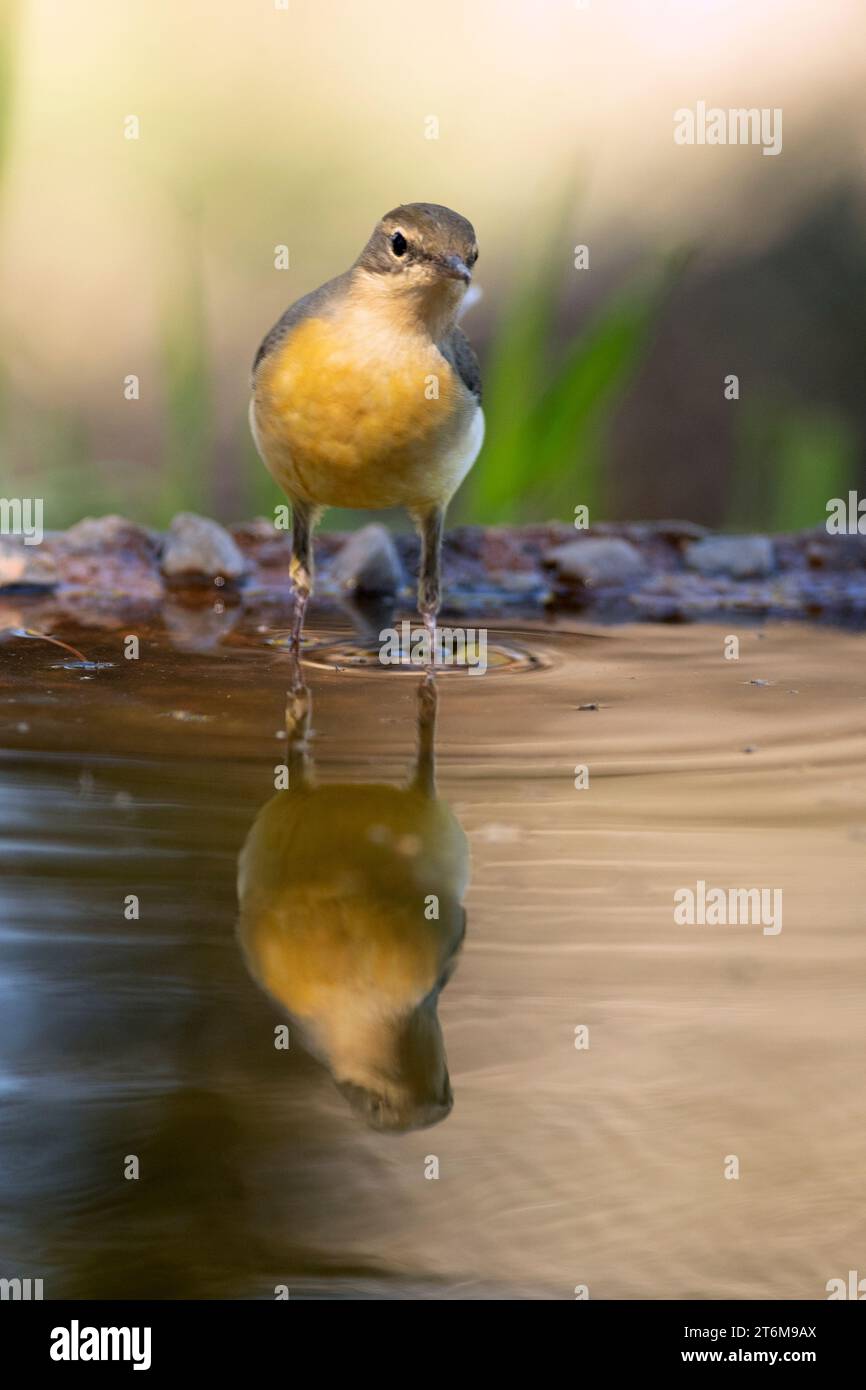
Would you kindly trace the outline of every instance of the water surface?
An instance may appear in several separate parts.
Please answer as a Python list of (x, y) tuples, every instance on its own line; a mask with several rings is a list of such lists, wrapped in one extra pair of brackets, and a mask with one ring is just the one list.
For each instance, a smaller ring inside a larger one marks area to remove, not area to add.
[[(0, 694), (2, 888), (0, 892), (0, 1276), (43, 1277), (46, 1297), (269, 1297), (286, 1284), (294, 1297), (571, 1298), (580, 1284), (595, 1298), (823, 1298), (826, 1281), (863, 1265), (866, 826), (866, 694), (862, 636), (792, 626), (740, 631), (740, 660), (726, 661), (720, 627), (491, 630), (490, 642), (523, 644), (545, 662), (539, 670), (439, 677), (438, 709), (413, 672), (307, 669), (307, 695), (286, 702), (290, 659), (240, 622), (221, 644), (196, 652), (180, 627), (142, 632), (140, 660), (126, 661), (118, 633), (63, 633), (108, 669), (87, 673), (58, 664), (63, 654), (34, 641), (3, 647)], [(697, 884), (782, 889), (783, 927), (677, 925), (674, 892)], [(247, 885), (238, 901), (238, 859), (248, 842)], [(275, 769), (291, 764), (290, 790), (275, 792)], [(275, 1048), (276, 1028), (289, 1023), (289, 1050)], [(431, 892), (441, 900), (435, 922), (422, 909)], [(139, 1179), (123, 1177), (129, 1155), (139, 1158)], [(724, 1178), (733, 1154), (741, 1177)]]

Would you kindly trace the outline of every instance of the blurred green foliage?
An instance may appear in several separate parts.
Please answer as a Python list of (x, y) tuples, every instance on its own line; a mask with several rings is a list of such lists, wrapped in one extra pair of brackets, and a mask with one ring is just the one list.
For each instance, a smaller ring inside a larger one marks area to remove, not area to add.
[[(531, 257), (539, 271), (517, 286), (481, 357), (487, 432), (484, 449), (450, 512), (451, 522), (516, 523), (553, 519), (570, 520), (578, 504), (586, 505), (593, 520), (613, 514), (606, 488), (609, 426), (651, 343), (671, 289), (684, 271), (683, 255), (631, 276), (596, 307), (577, 332), (563, 331), (562, 228), (542, 254)], [(216, 391), (206, 310), (201, 229), (195, 209), (186, 206), (179, 220), (180, 232), (164, 305), (159, 343), (162, 408), (160, 457), (147, 469), (115, 458), (95, 460), (83, 411), (13, 400), (10, 383), (0, 368), (0, 445), (21, 491), (33, 492), (33, 477), (48, 505), (51, 527), (70, 525), (84, 515), (120, 511), (148, 524), (164, 526), (178, 510), (198, 510), (231, 521), (254, 514), (270, 515), (285, 500), (256, 455), (244, 410), (221, 439), (215, 421)], [(741, 401), (724, 521), (727, 528), (794, 529), (823, 521), (828, 497), (845, 494), (856, 467), (856, 439), (849, 423), (837, 412), (789, 398)], [(357, 524), (354, 513), (332, 508), (325, 521), (332, 530)], [(0, 193), (2, 189), (3, 123), (9, 112), (0, 99)], [(0, 46), (0, 75), (13, 60)]]
[(742, 420), (736, 443), (726, 529), (761, 528), (780, 533), (819, 525), (827, 518), (826, 504), (833, 496), (845, 496), (856, 473), (856, 440), (852, 428), (838, 412), (785, 399), (763, 399), (753, 404), (743, 402)]
[(184, 244), (172, 292), (167, 298), (163, 318), (161, 349), (165, 406), (165, 441), (163, 465), (161, 471), (160, 519), (164, 522), (180, 510), (209, 511), (214, 509), (212, 456), (213, 440), (213, 402), (202, 269), (203, 250), (197, 217), (186, 220)]
[(677, 262), (661, 275), (640, 275), (620, 289), (577, 336), (556, 348), (561, 279), (553, 246), (538, 277), (518, 290), (495, 335), (492, 354), (484, 371), (487, 436), (481, 457), (461, 496), (460, 511), (468, 519), (496, 523), (572, 517), (576, 505), (585, 504), (596, 519), (604, 506), (603, 473), (606, 428), (615, 409), (644, 353)]
[[(674, 373), (688, 350), (697, 365), (668, 408), (664, 373), (655, 396), (632, 395), (634, 438), (647, 439), (646, 487), (629, 492), (630, 457), (616, 459), (626, 483), (612, 496), (610, 427), (654, 341), (671, 287), (684, 272), (681, 256), (621, 279), (599, 298), (597, 276), (571, 270), (562, 250), (572, 243), (579, 192), (573, 179), (556, 177), (541, 201), (550, 220), (547, 243), (530, 217), (520, 263), (535, 268), (508, 293), (501, 282), (491, 288), (498, 312), (485, 340), (470, 319), (469, 336), (480, 345), (487, 435), (479, 460), (452, 504), (450, 522), (513, 523), (572, 518), (575, 506), (586, 505), (593, 521), (644, 507), (676, 515), (683, 496), (698, 519), (734, 528), (782, 530), (818, 524), (825, 518), (827, 500), (862, 480), (866, 416), (862, 410), (857, 351), (866, 287), (860, 218), (846, 220), (845, 208), (823, 193), (815, 217), (767, 252), (733, 257), (715, 295), (679, 299), (678, 311), (690, 334), (659, 340), (659, 360)], [(92, 381), (85, 372), (46, 389), (44, 368), (8, 328), (0, 345), (0, 492), (44, 496), (50, 527), (66, 526), (86, 515), (116, 510), (161, 527), (180, 509), (200, 510), (228, 521), (272, 511), (284, 499), (255, 453), (243, 400), (247, 347), (214, 347), (214, 332), (205, 266), (215, 282), (226, 268), (245, 267), (225, 302), (238, 304), (255, 280), (264, 222), (251, 213), (275, 172), (270, 155), (237, 138), (211, 142), (192, 179), (184, 163), (141, 167), (142, 207), (159, 209), (159, 272), (164, 288), (154, 339), (147, 339), (141, 404), (117, 426), (123, 367), (115, 380)], [(370, 172), (349, 156), (337, 123), (315, 143), (299, 145), (281, 178), (289, 179), (291, 198), (337, 255), (343, 232), (332, 213), (332, 186), (364, 202)], [(21, 40), (30, 34), (24, 0), (0, 0), (0, 219), (6, 207), (18, 92), (27, 93)], [(719, 422), (696, 397), (710, 386), (711, 350), (725, 343), (748, 382), (710, 465), (702, 450)], [(815, 326), (819, 349), (804, 330), (789, 354), (785, 324)], [(332, 508), (324, 523), (333, 529), (357, 524), (355, 513)], [(690, 422), (695, 409), (695, 430), (665, 431), (666, 417)], [(405, 518), (388, 514), (390, 524), (406, 525)], [(709, 258), (708, 279), (720, 270)], [(698, 473), (700, 487), (683, 486)], [(745, 275), (739, 296), (730, 289)]]

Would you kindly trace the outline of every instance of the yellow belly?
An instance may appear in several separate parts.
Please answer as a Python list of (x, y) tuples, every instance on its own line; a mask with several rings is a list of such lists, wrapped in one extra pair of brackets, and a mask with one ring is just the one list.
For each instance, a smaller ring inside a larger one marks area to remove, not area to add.
[[(419, 1003), (433, 987), (444, 963), (460, 942), (461, 901), (469, 874), (466, 837), (447, 805), (410, 790), (372, 784), (330, 785), (309, 791), (277, 793), (259, 813), (242, 852), (239, 873), (240, 933), (254, 977), (293, 1014), (308, 1019), (334, 1008), (345, 993), (376, 998), (387, 1011), (403, 1012)], [(441, 905), (435, 922), (426, 919), (421, 908), (433, 892)], [(417, 842), (413, 854), (402, 850), (407, 837)], [(375, 825), (382, 835), (374, 841), (370, 828)]]
[(328, 319), (310, 319), (299, 325), (260, 366), (250, 415), (258, 448), (272, 476), (288, 495), (313, 504), (362, 508), (415, 507), (447, 502), (467, 470), (467, 451), (471, 446), (478, 405), (433, 343), (401, 335), (391, 339), (364, 321), (335, 323)]

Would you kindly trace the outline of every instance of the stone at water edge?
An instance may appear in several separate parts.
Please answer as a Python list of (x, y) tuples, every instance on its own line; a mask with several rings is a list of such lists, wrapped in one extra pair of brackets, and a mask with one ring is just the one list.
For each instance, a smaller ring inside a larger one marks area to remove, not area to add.
[(161, 560), (161, 570), (168, 578), (197, 577), (213, 579), (219, 577), (232, 581), (240, 580), (247, 571), (246, 561), (236, 543), (227, 530), (214, 520), (191, 513), (180, 513), (174, 517), (166, 537)]
[(40, 547), (27, 545), (20, 538), (0, 537), (0, 589), (21, 586), (50, 589), (55, 587), (59, 580), (56, 564), (53, 557)]
[(343, 590), (359, 594), (396, 594), (405, 582), (403, 568), (390, 532), (381, 523), (371, 523), (352, 534), (332, 562), (330, 576)]
[(686, 566), (706, 576), (725, 575), (735, 579), (764, 578), (771, 574), (775, 567), (775, 557), (773, 545), (768, 537), (759, 535), (738, 536), (708, 536), (687, 547), (684, 558)]
[(545, 563), (554, 569), (558, 579), (591, 587), (622, 585), (640, 576), (645, 571), (645, 563), (638, 549), (628, 541), (619, 538), (587, 537), (558, 546), (545, 557)]
[(63, 556), (104, 555), (116, 555), (127, 554), (151, 561), (160, 548), (158, 534), (118, 514), (106, 514), (98, 517), (85, 517), (68, 528), (65, 532), (52, 533), (46, 538)]

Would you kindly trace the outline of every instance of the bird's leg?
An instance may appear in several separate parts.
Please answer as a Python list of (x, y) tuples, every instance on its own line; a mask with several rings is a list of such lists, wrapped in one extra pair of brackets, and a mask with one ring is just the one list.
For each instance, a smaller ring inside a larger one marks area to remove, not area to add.
[(435, 736), (438, 700), (438, 695), (435, 677), (429, 670), (422, 679), (418, 691), (417, 736), (417, 754), (412, 787), (423, 795), (432, 798), (436, 796), (435, 779)]
[(414, 518), (421, 540), (421, 553), (418, 580), (418, 608), (427, 630), (432, 663), (435, 651), (436, 633), (436, 621), (441, 599), (441, 552), (445, 512), (444, 507), (436, 507), (427, 511), (415, 514)]
[(310, 693), (305, 684), (298, 682), (293, 684), (287, 692), (286, 700), (285, 721), (287, 740), (287, 765), (289, 773), (289, 787), (294, 790), (309, 784), (312, 779), (312, 768), (308, 744), (312, 704)]
[(292, 555), (290, 565), (290, 578), (294, 593), (294, 610), (289, 645), (292, 650), (299, 653), (306, 609), (313, 585), (313, 533), (321, 511), (304, 502), (292, 500)]

